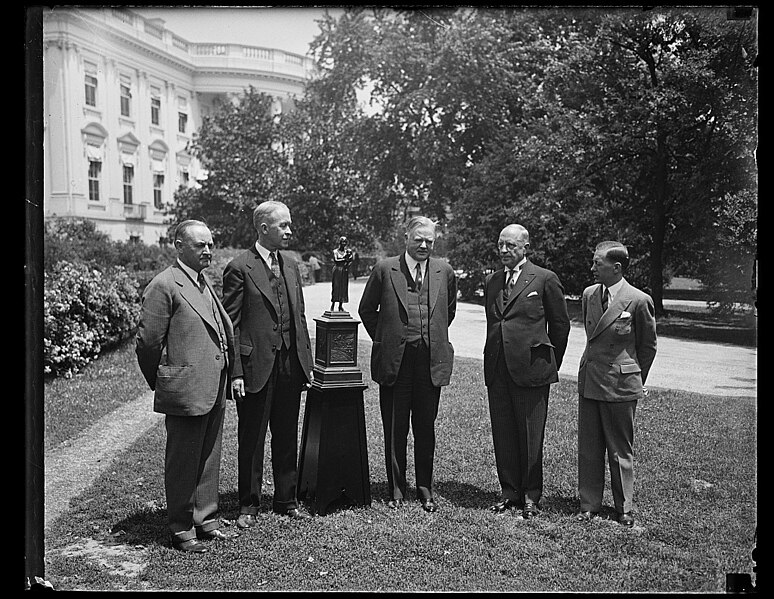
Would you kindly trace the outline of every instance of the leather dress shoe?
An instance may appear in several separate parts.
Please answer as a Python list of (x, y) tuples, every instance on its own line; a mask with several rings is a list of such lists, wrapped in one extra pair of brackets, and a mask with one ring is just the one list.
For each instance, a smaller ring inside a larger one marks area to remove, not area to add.
[(189, 540), (181, 541), (173, 540), (172, 544), (174, 548), (182, 552), (203, 553), (208, 551), (207, 547), (196, 539), (187, 539)]
[(525, 519), (529, 519), (533, 518), (537, 516), (539, 511), (538, 505), (534, 502), (530, 501), (526, 501), (522, 513), (522, 517)]
[(597, 512), (587, 511), (580, 511), (576, 516), (576, 521), (590, 521), (599, 514)]
[(618, 522), (625, 527), (630, 528), (634, 526), (634, 519), (630, 512), (626, 512), (628, 513), (623, 513), (619, 514), (618, 518)]
[(251, 514), (240, 514), (236, 522), (236, 526), (239, 528), (244, 529), (250, 528), (256, 525), (257, 521), (255, 515)]
[(510, 499), (505, 499), (489, 507), (489, 510), (496, 513), (503, 513), (509, 510), (519, 508), (521, 504), (518, 501)]
[(435, 503), (433, 498), (428, 498), (420, 500), (422, 507), (425, 511), (429, 513), (433, 513), (437, 511), (437, 504)]
[(403, 506), (404, 501), (402, 500), (404, 499), (392, 499), (387, 502), (387, 506), (391, 509), (397, 509)]
[(218, 529), (214, 529), (207, 531), (197, 531), (197, 538), (205, 540), (219, 540), (223, 541), (230, 540), (236, 536), (235, 534), (227, 534)]
[(311, 515), (297, 508), (291, 508), (280, 514), (291, 519), (298, 520), (304, 520), (311, 519)]

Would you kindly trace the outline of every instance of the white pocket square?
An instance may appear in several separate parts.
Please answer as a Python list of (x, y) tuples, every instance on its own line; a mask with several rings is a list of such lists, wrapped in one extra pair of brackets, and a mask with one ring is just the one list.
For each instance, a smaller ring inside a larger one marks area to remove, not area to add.
[(536, 291), (531, 291), (526, 297), (528, 298), (533, 296), (537, 296), (538, 294), (538, 292)]
[(618, 317), (621, 319), (630, 318), (631, 316), (631, 314), (627, 311), (622, 311), (621, 315)]

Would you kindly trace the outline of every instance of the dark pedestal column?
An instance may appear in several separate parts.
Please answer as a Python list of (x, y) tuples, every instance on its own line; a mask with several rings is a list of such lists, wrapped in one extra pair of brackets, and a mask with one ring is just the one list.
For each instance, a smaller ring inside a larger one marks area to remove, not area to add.
[(363, 399), (363, 392), (367, 387), (357, 366), (357, 334), (359, 321), (354, 319), (345, 311), (326, 311), (321, 318), (317, 318), (314, 376), (312, 387), (307, 391), (298, 472), (298, 499), (310, 504), (311, 512), (324, 515), (331, 504), (338, 501), (349, 505), (371, 506), (370, 484)]

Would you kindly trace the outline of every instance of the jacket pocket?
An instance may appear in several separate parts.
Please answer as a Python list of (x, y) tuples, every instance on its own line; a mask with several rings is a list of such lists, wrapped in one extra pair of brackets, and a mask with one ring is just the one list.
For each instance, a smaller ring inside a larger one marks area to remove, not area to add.
[(252, 353), (253, 347), (254, 346), (240, 343), (240, 355), (244, 356), (248, 356)]
[(621, 374), (629, 374), (640, 373), (641, 369), (639, 365), (635, 362), (631, 362), (627, 363), (623, 363), (618, 365), (620, 369)]
[(157, 377), (169, 379), (174, 378), (186, 377), (192, 365), (179, 366), (159, 365), (157, 372)]

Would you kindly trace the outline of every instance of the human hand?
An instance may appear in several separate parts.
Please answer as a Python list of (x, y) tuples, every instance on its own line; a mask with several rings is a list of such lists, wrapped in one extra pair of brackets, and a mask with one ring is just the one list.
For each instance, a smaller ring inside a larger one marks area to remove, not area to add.
[(241, 402), (244, 398), (245, 391), (244, 388), (244, 381), (242, 377), (238, 377), (233, 379), (232, 380), (232, 393), (233, 397), (237, 402)]
[(313, 382), (314, 378), (313, 370), (309, 372), (308, 380), (304, 385), (304, 389), (307, 390), (311, 388), (312, 386), (311, 382), (312, 380)]

